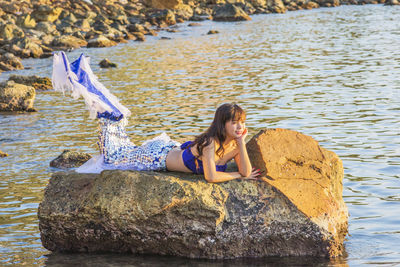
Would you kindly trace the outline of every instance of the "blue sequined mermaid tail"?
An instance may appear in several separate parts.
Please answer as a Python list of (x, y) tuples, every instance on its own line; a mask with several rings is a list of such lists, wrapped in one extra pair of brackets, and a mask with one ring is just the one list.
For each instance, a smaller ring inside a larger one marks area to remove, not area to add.
[(180, 143), (173, 141), (164, 133), (157, 137), (138, 146), (131, 142), (126, 132), (125, 127), (127, 123), (127, 118), (130, 114), (129, 110), (120, 103), (117, 98), (113, 95), (99, 82), (89, 66), (89, 59), (82, 54), (76, 61), (70, 64), (64, 52), (60, 52), (54, 55), (52, 80), (54, 89), (61, 92), (70, 91), (75, 98), (83, 97), (90, 112), (90, 118), (99, 118), (99, 144), (100, 155), (94, 157), (76, 170), (77, 172), (86, 173), (99, 173), (103, 170), (109, 169), (140, 170), (156, 170), (154, 171), (166, 170), (166, 157), (169, 151)]

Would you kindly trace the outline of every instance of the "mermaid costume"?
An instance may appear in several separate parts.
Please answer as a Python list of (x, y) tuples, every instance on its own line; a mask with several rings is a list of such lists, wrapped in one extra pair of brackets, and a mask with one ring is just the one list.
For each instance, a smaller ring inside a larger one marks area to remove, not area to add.
[(151, 171), (161, 171), (166, 170), (166, 158), (169, 151), (173, 148), (180, 145), (179, 143), (170, 139), (166, 133), (144, 142), (140, 147), (131, 142), (126, 132), (125, 128), (130, 111), (120, 103), (116, 97), (109, 92), (97, 79), (90, 67), (89, 62), (89, 58), (81, 54), (77, 60), (70, 64), (64, 52), (54, 53), (52, 81), (55, 91), (69, 92), (76, 99), (82, 96), (90, 113), (90, 118), (99, 118), (99, 139), (98, 143), (100, 154), (94, 157), (77, 169), (76, 171), (82, 173), (99, 173), (103, 170), (121, 169), (126, 170)]

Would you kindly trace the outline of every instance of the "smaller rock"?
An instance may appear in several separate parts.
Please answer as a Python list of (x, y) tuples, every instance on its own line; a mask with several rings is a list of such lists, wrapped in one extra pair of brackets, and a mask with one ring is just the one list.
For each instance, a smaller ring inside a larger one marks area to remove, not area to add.
[(91, 155), (87, 153), (78, 152), (69, 150), (64, 150), (58, 157), (50, 162), (50, 166), (62, 169), (66, 169), (70, 168), (79, 167), (91, 158)]
[(9, 40), (13, 39), (14, 38), (23, 38), (25, 35), (23, 30), (21, 29), (16, 25), (12, 23), (8, 23), (6, 24), (0, 25), (0, 39)]
[(383, 4), (386, 5), (399, 5), (400, 3), (398, 0), (385, 0), (387, 1)]
[(213, 13), (213, 20), (216, 21), (238, 21), (251, 20), (247, 13), (240, 8), (232, 4), (224, 4), (226, 5), (216, 7)]
[(7, 153), (3, 152), (0, 150), (0, 159), (1, 157), (5, 157), (9, 156)]
[(33, 29), (35, 28), (37, 24), (35, 20), (28, 14), (24, 17), (23, 18), (21, 24), (22, 27), (29, 29)]
[(164, 37), (164, 36), (160, 38), (163, 40), (171, 40), (173, 38), (168, 37)]
[(316, 2), (310, 1), (306, 3), (305, 4), (303, 7), (303, 8), (307, 9), (311, 10), (309, 9), (319, 8), (319, 6)]
[(35, 75), (31, 76), (15, 75), (10, 75), (9, 80), (13, 81), (16, 83), (23, 84), (29, 86), (31, 86), (35, 88), (35, 90), (49, 90), (53, 89), (51, 80), (47, 77), (40, 77)]
[(15, 83), (14, 81), (7, 81), (0, 84), (0, 111), (25, 111), (32, 112), (37, 110), (33, 108), (33, 105), (36, 93), (33, 87)]
[(11, 53), (7, 53), (3, 55), (0, 55), (0, 71), (8, 71), (13, 70), (24, 69), (24, 67), (21, 62), (21, 61), (18, 57), (14, 56), (15, 55)]
[(147, 6), (158, 9), (174, 9), (184, 2), (181, 0), (146, 0), (144, 1)]
[(96, 38), (89, 40), (87, 46), (88, 48), (93, 47), (109, 47), (117, 45), (118, 44), (114, 41), (113, 41), (102, 35), (101, 35)]
[(201, 24), (199, 23), (189, 23), (188, 26), (191, 27), (201, 26)]
[(151, 23), (155, 25), (161, 25), (163, 24), (172, 25), (176, 24), (176, 20), (175, 15), (171, 10), (165, 9), (150, 14), (149, 18), (148, 18)]
[(100, 67), (103, 68), (112, 68), (117, 67), (117, 64), (112, 62), (109, 59), (105, 58), (107, 59), (103, 59), (99, 64)]
[(37, 21), (44, 21), (53, 22), (58, 19), (63, 9), (59, 7), (56, 7), (54, 8), (49, 5), (39, 5), (31, 14), (31, 16)]
[(213, 34), (217, 34), (220, 32), (216, 30), (211, 30), (207, 33), (208, 35)]
[(55, 37), (51, 44), (51, 46), (55, 47), (68, 48), (79, 48), (82, 46), (86, 46), (87, 44), (88, 43), (84, 40), (83, 40), (71, 35), (65, 35), (61, 36)]
[(188, 20), (193, 16), (194, 12), (191, 6), (186, 4), (180, 4), (175, 8), (174, 12), (177, 18), (177, 23), (179, 18), (180, 21), (181, 19), (185, 21), (186, 20)]
[(35, 29), (46, 34), (51, 34), (57, 31), (56, 27), (53, 23), (41, 21), (42, 22), (37, 23)]
[(136, 41), (145, 41), (145, 35), (143, 33), (139, 32), (133, 32), (132, 35), (134, 35), (136, 39)]

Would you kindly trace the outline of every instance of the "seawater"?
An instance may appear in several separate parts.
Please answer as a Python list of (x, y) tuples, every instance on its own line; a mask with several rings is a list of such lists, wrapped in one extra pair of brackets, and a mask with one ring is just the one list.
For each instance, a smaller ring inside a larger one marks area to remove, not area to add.
[[(49, 167), (49, 163), (66, 148), (96, 154), (96, 121), (90, 120), (82, 100), (78, 101), (54, 92), (37, 92), (35, 106), (39, 111), (35, 113), (0, 113), (0, 149), (11, 156), (0, 159), (0, 265), (67, 266), (73, 264), (90, 266), (183, 265), (194, 266), (300, 265), (337, 266), (382, 265), (393, 266), (400, 265), (400, 92), (400, 7), (390, 7), (379, 5), (366, 5), (319, 9), (278, 14), (252, 16), (252, 21), (231, 23), (202, 22), (200, 27), (187, 27), (187, 22), (178, 26), (179, 32), (173, 34), (163, 31), (143, 43), (131, 42), (110, 48), (77, 50), (67, 53), (71, 60), (83, 52), (92, 58), (91, 64), (100, 81), (114, 93), (132, 111), (128, 131), (134, 142), (140, 143), (165, 131), (177, 141), (184, 141), (205, 130), (210, 123), (216, 106), (226, 102), (237, 102), (247, 110), (247, 124), (250, 136), (265, 128), (288, 128), (312, 136), (324, 147), (337, 153), (343, 162), (345, 175), (343, 197), (349, 209), (349, 235), (346, 241), (346, 255), (332, 261), (312, 258), (273, 258), (232, 261), (198, 261), (169, 257), (121, 255), (78, 255), (51, 253), (41, 246), (37, 215), (37, 209), (52, 172), (58, 171)], [(51, 59), (30, 59), (23, 62), (29, 69), (0, 75), (2, 81), (12, 74), (51, 76)], [(119, 65), (117, 69), (100, 69), (97, 62), (106, 57)], [(206, 35), (210, 29), (218, 30), (220, 34)], [(161, 40), (169, 36), (172, 40)]]

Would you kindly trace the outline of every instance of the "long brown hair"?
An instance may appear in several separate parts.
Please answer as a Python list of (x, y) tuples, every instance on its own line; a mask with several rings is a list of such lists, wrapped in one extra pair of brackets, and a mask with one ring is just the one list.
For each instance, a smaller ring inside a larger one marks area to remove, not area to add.
[(226, 135), (225, 126), (226, 122), (233, 120), (245, 120), (246, 116), (245, 111), (240, 107), (236, 104), (232, 103), (232, 104), (226, 103), (228, 104), (223, 104), (217, 108), (213, 121), (209, 128), (203, 133), (197, 136), (194, 141), (190, 146), (191, 147), (197, 145), (199, 155), (197, 158), (202, 156), (204, 147), (208, 146), (212, 142), (212, 138), (216, 140), (219, 146), (216, 153), (220, 158), (224, 155), (224, 151), (223, 144), (226, 139)]

